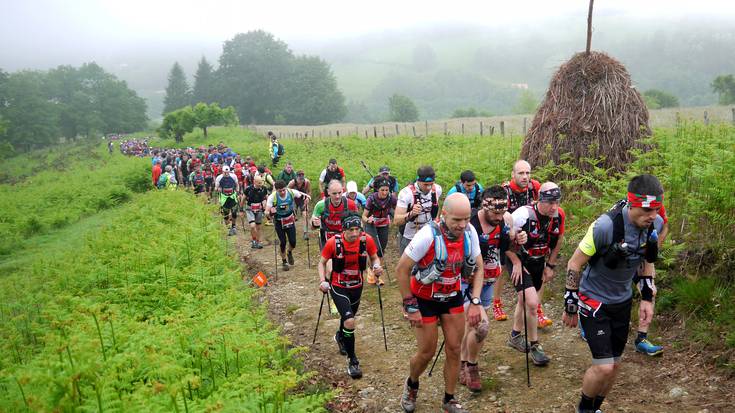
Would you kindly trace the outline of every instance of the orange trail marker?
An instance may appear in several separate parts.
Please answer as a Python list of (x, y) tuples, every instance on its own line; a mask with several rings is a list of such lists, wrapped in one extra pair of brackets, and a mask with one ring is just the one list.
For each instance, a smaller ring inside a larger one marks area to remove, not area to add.
[(255, 284), (259, 287), (263, 287), (264, 286), (268, 283), (268, 279), (267, 278), (262, 272), (259, 272), (253, 277), (252, 282)]

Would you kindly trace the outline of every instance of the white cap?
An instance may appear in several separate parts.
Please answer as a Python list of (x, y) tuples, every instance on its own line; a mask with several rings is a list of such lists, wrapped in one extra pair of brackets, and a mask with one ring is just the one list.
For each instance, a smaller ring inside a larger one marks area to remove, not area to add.
[(347, 194), (348, 193), (358, 192), (357, 185), (355, 181), (349, 181), (346, 186), (347, 190)]
[(230, 171), (230, 167), (226, 165), (224, 167), (223, 165), (222, 171), (224, 172), (228, 172)]

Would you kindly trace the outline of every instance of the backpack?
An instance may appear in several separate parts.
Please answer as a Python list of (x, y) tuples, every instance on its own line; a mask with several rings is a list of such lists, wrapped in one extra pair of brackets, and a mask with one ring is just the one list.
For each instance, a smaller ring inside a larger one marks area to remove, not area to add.
[[(471, 206), (474, 209), (479, 209), (481, 205), (481, 198), (482, 194), (481, 193), (479, 184), (475, 182), (474, 189), (475, 195), (474, 199), (470, 200)], [(456, 192), (465, 194), (469, 200), (469, 194), (464, 193), (464, 189), (460, 182), (455, 183), (455, 188)]]
[[(342, 235), (338, 233), (335, 237), (335, 255), (332, 259), (332, 271), (340, 275), (344, 271), (345, 261), (345, 252), (342, 240)], [(362, 232), (360, 236), (358, 263), (358, 267), (361, 274), (366, 270), (367, 266), (366, 233)]]
[(204, 175), (200, 173), (201, 174), (196, 174), (194, 177), (194, 185), (196, 186), (200, 186), (204, 185), (204, 181), (205, 181)]
[[(615, 246), (625, 242), (625, 225), (622, 213), (624, 208), (627, 204), (627, 200), (623, 199), (614, 204), (605, 214), (612, 220), (613, 229), (612, 243), (603, 254), (595, 254), (590, 260), (590, 265), (592, 265), (602, 257), (605, 264), (608, 268), (615, 269), (625, 252)], [(647, 229), (645, 258), (648, 262), (652, 263), (656, 261), (658, 257), (658, 246), (657, 241), (651, 242), (651, 236), (655, 230), (653, 222)]]
[(282, 156), (286, 153), (285, 152), (284, 146), (280, 143), (278, 143), (277, 154), (278, 156)]
[(236, 180), (228, 174), (223, 176), (220, 180), (219, 186), (221, 190), (224, 195), (228, 196), (232, 195), (235, 191), (237, 184)]
[[(433, 220), (436, 217), (439, 211), (438, 202), (434, 185), (433, 184), (430, 192), (432, 205), (431, 208), (431, 216)], [(414, 204), (420, 203), (420, 197), (416, 188), (415, 184), (412, 183), (409, 187), (412, 191), (414, 196), (414, 200), (412, 204), (407, 205), (406, 212), (410, 211)], [(402, 237), (404, 232), (407, 224), (405, 223), (399, 226), (399, 233)]]
[[(430, 220), (429, 224), (432, 230), (434, 239), (433, 243), (434, 251), (434, 258), (431, 264), (424, 268), (420, 268), (417, 263), (411, 271), (416, 280), (425, 285), (432, 283), (442, 276), (447, 264), (448, 254), (442, 231), (438, 224)], [(474, 272), (476, 265), (476, 261), (471, 255), (471, 230), (468, 225), (463, 232), (463, 260), (461, 272), (462, 279), (468, 279)]]

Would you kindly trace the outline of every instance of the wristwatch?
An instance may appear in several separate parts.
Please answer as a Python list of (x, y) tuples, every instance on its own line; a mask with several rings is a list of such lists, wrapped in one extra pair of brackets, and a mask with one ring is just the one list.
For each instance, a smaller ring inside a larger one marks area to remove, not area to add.
[(469, 301), (474, 305), (480, 305), (481, 303), (481, 302), (480, 298), (476, 297), (474, 297)]

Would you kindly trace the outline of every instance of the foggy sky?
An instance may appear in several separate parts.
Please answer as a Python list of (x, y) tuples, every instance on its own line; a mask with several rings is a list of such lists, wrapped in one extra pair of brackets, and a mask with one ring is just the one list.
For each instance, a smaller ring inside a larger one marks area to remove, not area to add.
[[(261, 2), (234, 0), (129, 0), (123, 1), (101, 0), (32, 0), (26, 1), (0, 0), (0, 68), (10, 71), (26, 68), (47, 69), (62, 64), (76, 65), (90, 61), (114, 61), (120, 55), (158, 55), (165, 54), (210, 55), (221, 49), (221, 43), (237, 33), (262, 28), (288, 43), (295, 50), (317, 47), (338, 39), (357, 37), (365, 34), (449, 26), (506, 27), (541, 29), (556, 18), (571, 17), (585, 21), (588, 3), (584, 0), (451, 1), (415, 1), (375, 0), (360, 3), (342, 0), (284, 1)], [(595, 17), (618, 17), (622, 19), (685, 20), (698, 17), (735, 20), (735, 1), (644, 0), (596, 0)]]

